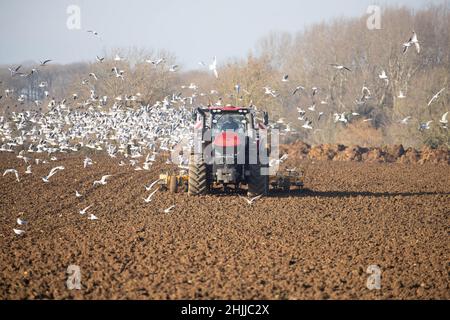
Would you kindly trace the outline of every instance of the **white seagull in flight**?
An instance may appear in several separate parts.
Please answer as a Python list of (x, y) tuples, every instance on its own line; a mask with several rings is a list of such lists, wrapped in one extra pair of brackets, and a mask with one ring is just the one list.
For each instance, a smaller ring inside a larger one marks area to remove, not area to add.
[(439, 92), (434, 95), (428, 103), (428, 106), (430, 106), (433, 102), (439, 98), (441, 93), (446, 89), (444, 88), (442, 88)]
[(57, 172), (61, 170), (64, 170), (65, 169), (64, 166), (60, 166), (52, 168), (48, 175), (46, 177), (42, 177), (42, 180), (47, 183), (49, 182), (49, 178), (53, 176)]
[(216, 78), (218, 78), (217, 65), (217, 60), (216, 56), (214, 56), (213, 61), (209, 66), (209, 70), (213, 72)]
[(248, 205), (252, 205), (254, 201), (255, 201), (262, 197), (262, 194), (259, 195), (250, 199), (247, 199), (247, 198), (240, 195), (238, 196), (243, 199), (247, 202)]
[(419, 55), (420, 51), (420, 45), (418, 40), (417, 35), (415, 31), (413, 31), (413, 35), (411, 37), (407, 42), (403, 44), (403, 53), (405, 54), (409, 48), (410, 46), (415, 45), (416, 50)]

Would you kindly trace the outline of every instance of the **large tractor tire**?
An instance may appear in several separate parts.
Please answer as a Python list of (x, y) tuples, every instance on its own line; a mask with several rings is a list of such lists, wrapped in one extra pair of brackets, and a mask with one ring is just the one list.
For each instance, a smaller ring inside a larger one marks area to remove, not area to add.
[(191, 155), (189, 166), (188, 192), (188, 195), (204, 195), (208, 193), (210, 188), (210, 185), (208, 172), (208, 168), (206, 164), (202, 158), (195, 155)]
[(250, 165), (250, 175), (248, 179), (248, 189), (247, 193), (248, 197), (254, 197), (262, 194), (263, 195), (267, 195), (268, 193), (269, 184), (268, 175), (265, 175), (261, 174), (261, 170), (262, 166), (258, 165)]

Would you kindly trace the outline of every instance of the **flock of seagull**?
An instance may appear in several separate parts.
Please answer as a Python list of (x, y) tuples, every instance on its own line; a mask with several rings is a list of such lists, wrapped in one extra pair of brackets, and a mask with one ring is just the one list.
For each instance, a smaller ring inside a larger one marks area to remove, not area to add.
[[(308, 117), (306, 115), (307, 111), (316, 112), (316, 100), (315, 98), (319, 90), (317, 87), (312, 87), (311, 90), (310, 96), (312, 103), (305, 111), (302, 107), (297, 107), (298, 115), (298, 120), (303, 121), (303, 125), (301, 126), (303, 129), (312, 130), (314, 129), (313, 125), (312, 116)], [(335, 123), (341, 122), (342, 123), (347, 124), (352, 118), (360, 116), (360, 114), (352, 111), (343, 111), (345, 112), (332, 114)], [(403, 44), (403, 54), (406, 54), (409, 48), (413, 46), (415, 47), (417, 54), (419, 54), (421, 50), (420, 44), (416, 33), (414, 30), (413, 33), (409, 40)], [(356, 105), (363, 105), (367, 100), (371, 99), (372, 95), (370, 90), (365, 84), (361, 90), (361, 97), (356, 99)], [(339, 72), (353, 72), (350, 68), (344, 65), (335, 63), (331, 63), (330, 66)], [(430, 99), (426, 106), (430, 107), (439, 99), (446, 88), (442, 88)], [(268, 86), (263, 88), (265, 94), (275, 98), (279, 97), (278, 93), (270, 87)], [(447, 121), (448, 111), (442, 115), (442, 116), (439, 122), (443, 129), (448, 129), (448, 119)], [(429, 130), (433, 121), (432, 119), (426, 122), (420, 123), (418, 128), (420, 131)], [(383, 81), (384, 81), (387, 86), (389, 83), (389, 77), (384, 69), (378, 74), (378, 78)], [(300, 94), (308, 90), (302, 85), (297, 85), (293, 91), (292, 95)], [(295, 131), (290, 127), (291, 123), (285, 123), (282, 117), (277, 123), (286, 125), (284, 131), (293, 133)], [(397, 121), (401, 124), (408, 125), (412, 117), (408, 116)], [(405, 100), (406, 96), (401, 90), (396, 98)], [(281, 79), (281, 82), (289, 82), (289, 75), (285, 74)], [(317, 123), (325, 115), (324, 112), (318, 112)], [(319, 101), (321, 105), (327, 105), (328, 103), (327, 99)], [(373, 121), (370, 117), (369, 119), (364, 119), (363, 122)]]
[[(7, 152), (14, 153), (19, 150), (17, 157), (23, 161), (27, 169), (23, 174), (32, 174), (32, 167), (58, 161), (58, 154), (78, 151), (84, 148), (97, 151), (105, 151), (112, 159), (117, 159), (117, 166), (128, 166), (136, 171), (149, 170), (161, 153), (173, 151), (174, 147), (183, 141), (191, 141), (190, 133), (193, 128), (191, 117), (191, 111), (185, 106), (173, 107), (160, 103), (153, 105), (141, 105), (138, 109), (127, 108), (116, 102), (108, 111), (92, 106), (86, 111), (75, 110), (63, 103), (57, 103), (49, 112), (43, 113), (35, 111), (13, 112), (10, 120), (4, 116), (0, 117), (0, 136), (3, 143), (0, 147), (0, 152)], [(44, 183), (50, 183), (53, 177), (63, 170), (65, 166), (54, 166), (47, 175), (41, 178)], [(106, 185), (112, 175), (103, 175), (99, 180), (93, 181), (92, 186), (98, 187)], [(19, 172), (15, 167), (4, 171), (3, 176), (13, 174), (17, 182), (21, 182)], [(83, 168), (94, 165), (93, 160), (87, 157), (83, 160)], [(187, 157), (179, 156), (179, 166), (187, 166)], [(148, 204), (158, 188), (143, 200)], [(153, 188), (157, 181), (145, 187), (148, 192)], [(95, 215), (91, 214), (88, 219), (93, 220), (99, 219)], [(84, 196), (75, 190), (75, 197), (80, 198)], [(81, 216), (90, 208), (90, 206), (80, 211)], [(174, 207), (163, 210), (169, 213)]]
[[(23, 161), (26, 171), (22, 174), (33, 174), (32, 167), (58, 161), (58, 154), (80, 151), (84, 148), (92, 150), (106, 152), (112, 159), (116, 159), (118, 166), (127, 166), (136, 171), (149, 170), (161, 154), (173, 152), (176, 146), (181, 145), (189, 146), (193, 143), (191, 133), (193, 129), (192, 114), (190, 109), (184, 104), (175, 106), (170, 103), (158, 102), (153, 105), (142, 105), (137, 108), (124, 107), (121, 103), (117, 102), (110, 108), (105, 108), (100, 104), (96, 106), (92, 105), (85, 111), (80, 111), (62, 102), (58, 102), (48, 112), (43, 113), (35, 111), (13, 112), (10, 119), (3, 116), (0, 117), (0, 135), (2, 143), (0, 147), (0, 152), (17, 153), (17, 158)], [(61, 171), (65, 170), (65, 166), (59, 165), (52, 168), (46, 176), (41, 177), (42, 183), (51, 183), (53, 177)], [(149, 195), (142, 200), (146, 203), (150, 203), (158, 190), (155, 186), (159, 180), (144, 186)], [(92, 187), (100, 187), (106, 185), (113, 175), (107, 174), (92, 182)], [(4, 170), (3, 175), (14, 175), (16, 181), (21, 182), (19, 170), (14, 168)], [(178, 158), (177, 164), (181, 168), (186, 169), (188, 160), (184, 152)], [(86, 155), (82, 164), (84, 168), (94, 165), (94, 161)], [(79, 215), (85, 215), (92, 205), (79, 211)], [(173, 205), (163, 210), (164, 213), (169, 213), (176, 207)], [(14, 232), (18, 235), (24, 234), (25, 230), (15, 228)], [(92, 213), (88, 217), (89, 221), (100, 219)], [(76, 189), (74, 193), (76, 198), (85, 197)], [(171, 163), (171, 159), (167, 159), (166, 163)], [(257, 199), (251, 199), (251, 203)]]
[[(106, 96), (99, 97), (92, 86), (90, 98), (78, 104), (78, 94), (74, 93), (71, 99), (56, 102), (54, 98), (50, 100), (47, 112), (32, 111), (12, 112), (10, 117), (0, 116), (0, 152), (18, 153), (17, 157), (23, 161), (26, 166), (25, 174), (32, 174), (32, 167), (56, 161), (58, 154), (79, 151), (83, 148), (106, 152), (111, 158), (116, 159), (118, 166), (130, 166), (135, 171), (150, 170), (153, 164), (161, 154), (171, 152), (179, 145), (183, 145), (187, 148), (192, 145), (191, 133), (194, 126), (192, 119), (192, 107), (195, 103), (195, 97), (205, 95), (197, 92), (198, 86), (192, 83), (181, 87), (182, 89), (193, 90), (192, 94), (184, 96), (180, 93), (170, 95), (152, 105), (139, 104), (132, 108), (123, 102), (139, 100), (140, 93), (115, 97), (108, 106), (110, 99)], [(27, 77), (37, 72), (39, 67), (46, 67), (52, 60), (47, 58), (29, 72), (21, 73), (21, 66), (9, 68), (11, 76)], [(303, 121), (302, 129), (313, 130), (312, 122), (306, 115), (307, 111), (298, 107), (298, 120)], [(334, 122), (348, 123), (351, 117), (360, 115), (355, 112), (333, 113)], [(318, 120), (325, 114), (316, 110), (316, 99), (320, 89), (312, 86), (310, 95), (314, 103), (306, 109), (310, 112), (318, 112)], [(415, 31), (409, 41), (403, 44), (404, 54), (413, 45), (420, 54), (420, 45)], [(158, 180), (144, 186), (149, 195), (142, 200), (146, 203), (150, 203), (158, 189), (153, 189)], [(53, 176), (65, 169), (64, 166), (54, 166), (47, 175), (41, 178), (44, 183), (50, 183)], [(208, 65), (202, 61), (198, 64), (208, 69), (218, 79), (217, 58)], [(107, 184), (112, 175), (105, 175), (93, 182), (93, 187), (101, 187)], [(270, 124), (271, 128), (284, 124), (286, 133), (295, 131), (281, 118)], [(177, 164), (184, 169), (188, 163), (187, 152), (179, 153)], [(118, 79), (124, 80), (125, 72), (117, 67), (112, 67), (111, 74)], [(14, 175), (17, 182), (21, 182), (19, 172), (16, 168), (5, 169), (3, 175)], [(371, 97), (370, 89), (364, 85), (359, 102), (363, 102)], [(166, 63), (164, 57), (153, 60), (149, 59), (145, 61), (155, 67)], [(353, 72), (349, 67), (338, 64), (329, 64), (339, 72)], [(293, 96), (304, 93), (308, 90), (302, 85), (297, 85), (292, 91)], [(263, 88), (265, 94), (275, 98), (279, 96), (276, 91), (267, 86)], [(446, 88), (443, 88), (430, 99), (428, 107), (437, 101)], [(389, 83), (389, 78), (384, 69), (379, 76), (380, 80)], [(83, 161), (84, 169), (95, 163), (87, 156)], [(429, 130), (432, 121), (420, 124), (419, 130)], [(447, 111), (439, 121), (443, 127), (447, 128)], [(175, 73), (179, 70), (179, 65), (169, 65), (168, 70)], [(411, 115), (398, 121), (405, 126), (410, 121)], [(251, 199), (243, 198), (251, 206), (260, 196)], [(79, 211), (79, 215), (85, 215), (92, 205)], [(14, 233), (18, 235), (24, 234), (24, 230), (14, 228)], [(281, 82), (289, 83), (289, 74), (282, 77)], [(162, 211), (168, 213), (175, 209), (175, 204)], [(5, 89), (7, 98), (15, 92), (11, 89)], [(98, 38), (98, 32), (89, 29), (88, 33)], [(17, 97), (19, 102), (24, 102), (26, 97), (22, 94)], [(88, 220), (99, 220), (94, 214), (90, 213)], [(17, 222), (19, 226), (25, 225), (26, 221), (18, 218)], [(286, 160), (286, 155), (279, 159), (273, 159), (272, 163)], [(105, 58), (96, 56), (97, 63), (103, 63)], [(38, 87), (43, 89), (47, 88), (47, 83), (41, 82)], [(75, 190), (75, 198), (83, 198), (82, 194)], [(117, 54), (113, 61), (121, 61), (124, 59)], [(100, 80), (92, 71), (88, 76)], [(239, 95), (241, 88), (238, 84), (234, 87)], [(219, 99), (214, 105), (221, 106), (223, 101)], [(329, 103), (325, 100), (320, 100), (321, 106)], [(401, 91), (398, 98), (406, 98)], [(211, 90), (211, 94), (218, 94), (217, 90)], [(82, 84), (88, 84), (89, 80), (83, 80)], [(49, 97), (49, 92), (45, 90), (45, 96)], [(85, 107), (80, 110), (79, 106)]]
[[(319, 92), (319, 88), (312, 86), (310, 95), (312, 103), (305, 111), (302, 107), (297, 107), (299, 121), (303, 121), (301, 128), (308, 130), (314, 129), (312, 119), (316, 118), (318, 123), (325, 116), (324, 112), (316, 110), (316, 98)], [(190, 89), (195, 91), (191, 94), (183, 97), (181, 93), (175, 93), (171, 96), (167, 96), (162, 102), (158, 101), (158, 105), (162, 103), (166, 106), (179, 102), (186, 104), (187, 100), (192, 107), (197, 97), (207, 96), (204, 92), (198, 93), (198, 86), (192, 83), (189, 86), (183, 85), (182, 89)], [(108, 96), (98, 97), (93, 86), (90, 90), (91, 94), (89, 99), (77, 105), (85, 107), (92, 106), (92, 103), (99, 103), (106, 107)], [(359, 112), (345, 111), (344, 112), (331, 114), (335, 123), (342, 123), (347, 124), (352, 118), (360, 116)], [(406, 54), (409, 48), (414, 46), (418, 55), (421, 50), (420, 43), (414, 30), (409, 40), (403, 44), (403, 53)], [(370, 90), (365, 84), (361, 90), (361, 97), (356, 99), (356, 105), (362, 105), (373, 96)], [(8, 68), (12, 76), (21, 75), (19, 76), (27, 77), (39, 71), (38, 67), (32, 68), (30, 72), (22, 73), (20, 70), (21, 66)], [(208, 69), (218, 78), (217, 63), (217, 59), (215, 56), (209, 65), (202, 61), (199, 62), (199, 65)], [(129, 101), (136, 101), (140, 100), (141, 94), (137, 93), (133, 95), (118, 96), (114, 98), (116, 102)], [(119, 79), (124, 80), (125, 71), (115, 66), (111, 70), (112, 75)], [(155, 66), (166, 64), (166, 58), (158, 58), (154, 59), (146, 59), (145, 62)], [(339, 72), (353, 72), (350, 68), (344, 65), (335, 63), (329, 65)], [(296, 131), (291, 128), (291, 123), (284, 123), (284, 119), (280, 119), (276, 124), (274, 123), (270, 126), (285, 125), (284, 131), (293, 133)], [(264, 94), (276, 98), (280, 95), (269, 86), (262, 87)], [(446, 88), (441, 88), (428, 102), (428, 107), (438, 100)], [(292, 92), (293, 96), (307, 92), (306, 86), (297, 85)], [(389, 85), (389, 77), (385, 70), (381, 70), (378, 78)], [(419, 123), (418, 129), (421, 131), (430, 129), (432, 120), (423, 123)], [(447, 129), (448, 122), (447, 117), (448, 113), (444, 113), (439, 121), (443, 128)], [(408, 116), (397, 121), (401, 124), (407, 125), (412, 117)], [(179, 66), (175, 64), (167, 66), (170, 72), (175, 72), (179, 70)], [(116, 54), (112, 61), (118, 62), (126, 59), (117, 54)], [(289, 74), (284, 74), (280, 82), (286, 83), (289, 82)], [(23, 104), (26, 99), (26, 95), (20, 94), (17, 100)], [(40, 62), (39, 67), (43, 67), (53, 60), (47, 59)], [(400, 89), (397, 99), (405, 99), (406, 95)], [(222, 106), (222, 99), (220, 96), (216, 103), (209, 103), (217, 106)], [(94, 30), (86, 31), (96, 37), (99, 37), (99, 33)], [(47, 106), (54, 107), (57, 102), (52, 98)], [(99, 57), (97, 54), (96, 59), (99, 63), (103, 63), (106, 57)], [(14, 89), (6, 89), (5, 93), (7, 97), (13, 93)], [(44, 89), (48, 85), (46, 82), (40, 82), (39, 87)], [(320, 101), (320, 105), (328, 105), (328, 98)], [(236, 84), (235, 88), (239, 96), (241, 89), (239, 84)], [(98, 77), (92, 72), (88, 75), (97, 81)], [(89, 85), (89, 80), (83, 80), (82, 85)], [(72, 97), (74, 100), (78, 99), (78, 94), (74, 93)], [(213, 89), (210, 94), (218, 94), (218, 91)], [(46, 97), (49, 97), (49, 91), (44, 91)], [(35, 100), (35, 104), (40, 105), (41, 101)], [(307, 110), (313, 113), (306, 117)], [(363, 119), (365, 123), (374, 119)], [(244, 93), (249, 94), (248, 90), (242, 89)], [(60, 104), (65, 105), (66, 100), (63, 100)], [(317, 117), (313, 116), (316, 111)]]

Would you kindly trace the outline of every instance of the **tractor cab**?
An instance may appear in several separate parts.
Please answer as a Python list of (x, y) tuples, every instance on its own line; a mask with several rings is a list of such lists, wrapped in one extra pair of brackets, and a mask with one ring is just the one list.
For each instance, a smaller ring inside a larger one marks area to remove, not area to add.
[(246, 116), (241, 113), (239, 114), (229, 114), (224, 113), (220, 114), (214, 114), (212, 121), (212, 128), (214, 136), (224, 132), (246, 133), (248, 120), (247, 120)]
[(250, 114), (241, 112), (237, 113), (227, 112), (214, 112), (211, 116), (211, 139), (214, 149), (223, 148), (228, 148), (228, 151), (239, 151), (237, 150), (232, 150), (232, 148), (241, 146), (245, 141), (246, 134), (253, 128), (249, 128), (252, 121)]

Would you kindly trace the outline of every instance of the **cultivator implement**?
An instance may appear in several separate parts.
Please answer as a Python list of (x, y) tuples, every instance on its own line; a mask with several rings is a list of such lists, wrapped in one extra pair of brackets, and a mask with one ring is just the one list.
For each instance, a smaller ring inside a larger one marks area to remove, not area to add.
[[(288, 192), (294, 190), (301, 190), (304, 185), (304, 170), (287, 170), (283, 173), (279, 172), (273, 176), (269, 176), (268, 180), (270, 186), (270, 190)], [(171, 193), (184, 192), (189, 192), (189, 176), (185, 170), (182, 170), (177, 174), (167, 172), (159, 175), (159, 185), (161, 190), (166, 191), (170, 191)], [(223, 185), (217, 184), (213, 184), (211, 189), (219, 189)], [(224, 191), (230, 191), (236, 189), (228, 187)]]

